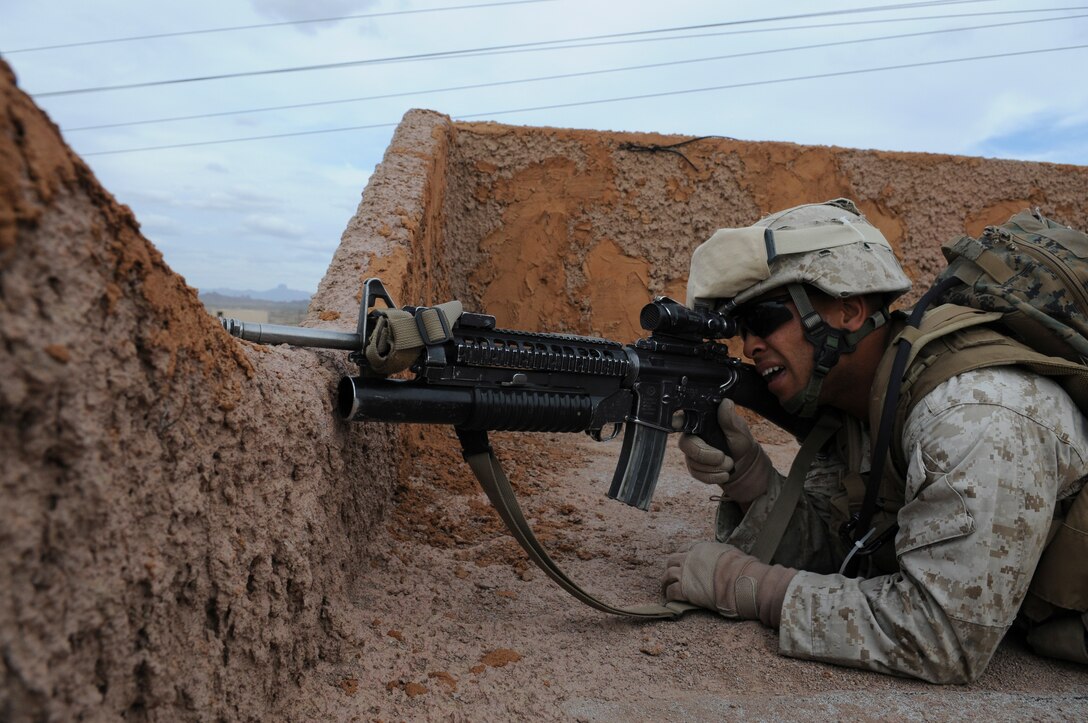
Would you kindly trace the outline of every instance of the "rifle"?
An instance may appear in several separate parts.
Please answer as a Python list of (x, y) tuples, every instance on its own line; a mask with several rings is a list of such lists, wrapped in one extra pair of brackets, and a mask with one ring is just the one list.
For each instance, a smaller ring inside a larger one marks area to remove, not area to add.
[[(736, 335), (736, 320), (709, 308), (692, 309), (666, 297), (658, 297), (641, 310), (640, 323), (651, 335), (626, 345), (603, 338), (497, 329), (494, 315), (461, 312), (458, 301), (436, 307), (396, 307), (379, 278), (365, 281), (356, 332), (351, 333), (221, 319), (229, 334), (253, 342), (348, 350), (360, 374), (341, 378), (337, 392), (337, 411), (342, 420), (453, 425), (467, 461), (515, 537), (549, 576), (584, 602), (607, 612), (664, 617), (660, 610), (614, 608), (589, 596), (561, 572), (534, 539), (487, 440), (487, 431), (585, 432), (599, 442), (614, 439), (626, 425), (620, 456), (607, 496), (645, 511), (649, 508), (659, 475), (669, 433), (694, 433), (728, 454), (728, 446), (716, 418), (717, 407), (726, 396), (800, 437), (807, 431), (804, 421), (786, 413), (753, 368), (732, 355), (720, 340)], [(390, 379), (389, 374), (406, 368), (414, 377)]]

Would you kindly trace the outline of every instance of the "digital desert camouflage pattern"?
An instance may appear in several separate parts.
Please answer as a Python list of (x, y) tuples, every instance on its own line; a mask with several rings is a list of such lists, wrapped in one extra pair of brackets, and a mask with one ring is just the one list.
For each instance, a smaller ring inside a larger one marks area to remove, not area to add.
[(884, 235), (861, 214), (853, 202), (847, 199), (836, 199), (825, 203), (802, 205), (767, 216), (748, 227), (719, 229), (693, 252), (688, 281), (688, 305), (695, 305), (697, 300), (716, 301), (731, 299), (737, 305), (773, 290), (795, 283), (809, 284), (834, 297), (873, 293), (884, 294), (889, 301), (910, 290), (911, 284)]
[(951, 264), (936, 280), (954, 276), (965, 283), (946, 293), (944, 301), (989, 311), (1016, 312), (1009, 323), (1024, 341), (1033, 348), (1073, 359), (1088, 358), (1088, 266), (1088, 235), (1061, 225), (1036, 213), (1025, 211), (1015, 215), (1002, 225), (987, 228), (979, 238), (962, 237), (942, 249)]
[[(774, 560), (804, 570), (790, 584), (782, 612), (779, 647), (782, 654), (946, 683), (969, 682), (981, 675), (1021, 606), (1043, 548), (1057, 501), (1077, 494), (1088, 466), (1088, 424), (1066, 393), (1053, 381), (1013, 367), (995, 367), (965, 373), (940, 385), (917, 404), (906, 421), (902, 444), (909, 463), (895, 549), (900, 572), (864, 579), (850, 579), (834, 573), (846, 552), (833, 521), (832, 499), (841, 494), (846, 462), (831, 455), (818, 460), (807, 475), (805, 494)], [(748, 551), (781, 488), (783, 477), (776, 473), (768, 494), (756, 501), (733, 527), (727, 502), (719, 519), (718, 538)]]

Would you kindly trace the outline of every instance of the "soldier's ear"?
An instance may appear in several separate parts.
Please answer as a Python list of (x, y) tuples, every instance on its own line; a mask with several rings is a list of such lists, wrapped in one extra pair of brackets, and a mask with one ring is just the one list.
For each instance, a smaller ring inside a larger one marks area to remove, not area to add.
[(837, 299), (837, 324), (832, 324), (850, 332), (856, 331), (864, 325), (870, 314), (869, 305), (865, 296), (852, 296)]

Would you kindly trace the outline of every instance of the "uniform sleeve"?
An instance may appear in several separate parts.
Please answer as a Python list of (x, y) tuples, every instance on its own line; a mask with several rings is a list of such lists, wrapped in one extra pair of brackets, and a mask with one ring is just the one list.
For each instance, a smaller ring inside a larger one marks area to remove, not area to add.
[(1043, 548), (1055, 504), (1084, 475), (1088, 446), (1083, 419), (1067, 395), (1054, 382), (1013, 368), (974, 371), (948, 381), (921, 401), (908, 418), (903, 441), (909, 463), (905, 504), (898, 516), (900, 528), (895, 541), (900, 573), (863, 580), (804, 572), (797, 575), (787, 591), (780, 632), (780, 650), (785, 654), (946, 683), (971, 681), (981, 675), (1018, 611)]

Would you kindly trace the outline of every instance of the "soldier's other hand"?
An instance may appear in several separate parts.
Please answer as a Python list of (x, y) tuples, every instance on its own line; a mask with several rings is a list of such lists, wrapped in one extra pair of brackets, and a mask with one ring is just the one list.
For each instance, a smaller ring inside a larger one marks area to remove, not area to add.
[(662, 590), (666, 603), (676, 600), (694, 602), (685, 597), (681, 584), (682, 572), (685, 560), (693, 545), (688, 545), (685, 550), (669, 555), (666, 559), (666, 567), (661, 582)]
[(662, 587), (666, 601), (680, 600), (717, 611), (726, 618), (757, 619), (771, 627), (778, 628), (787, 587), (798, 571), (778, 565), (768, 565), (728, 544), (713, 542), (695, 544), (689, 551), (673, 554), (667, 558)]

